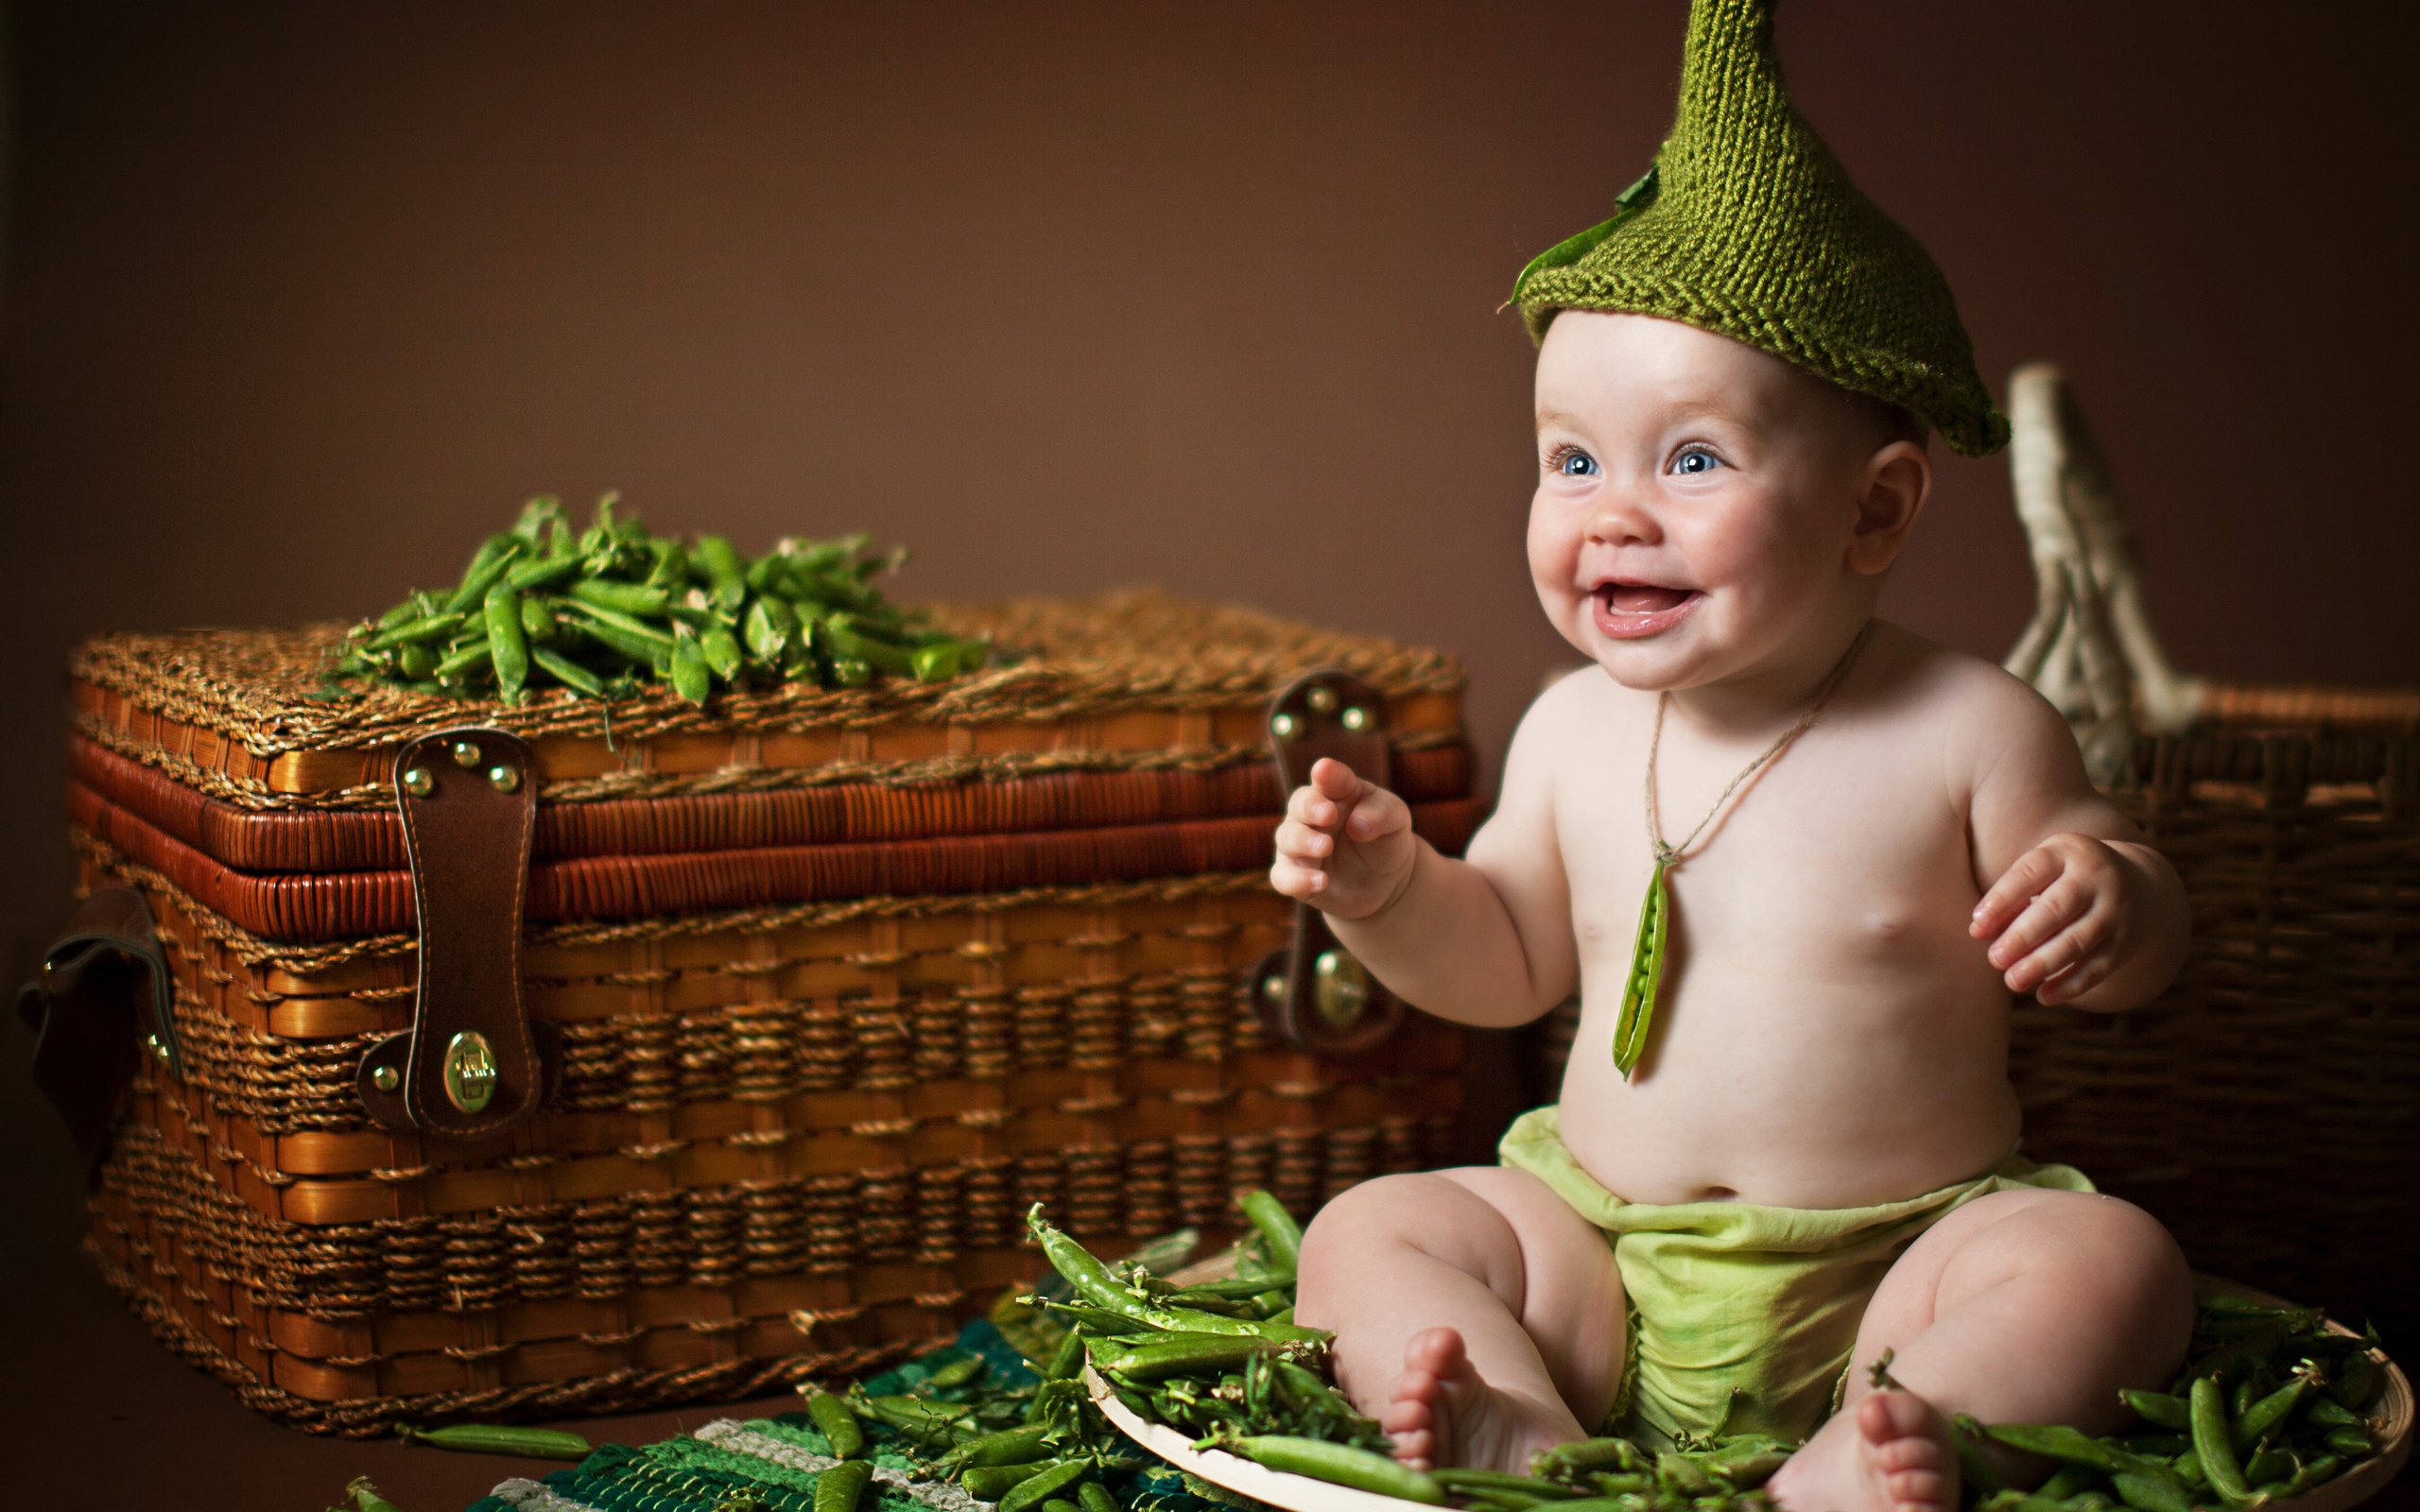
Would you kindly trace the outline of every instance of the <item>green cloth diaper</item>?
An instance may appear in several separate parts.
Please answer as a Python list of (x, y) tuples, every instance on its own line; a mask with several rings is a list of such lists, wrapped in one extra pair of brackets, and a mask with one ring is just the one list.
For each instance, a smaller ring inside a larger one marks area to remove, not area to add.
[(1889, 1267), (1932, 1224), (1974, 1197), (2021, 1186), (2094, 1193), (2093, 1183), (2073, 1167), (2010, 1157), (1982, 1176), (1901, 1201), (1845, 1209), (1797, 1209), (1728, 1201), (1655, 1205), (1628, 1202), (1608, 1191), (1582, 1169), (1559, 1138), (1559, 1110), (1549, 1105), (1516, 1119), (1498, 1145), (1501, 1164), (1536, 1176), (1611, 1241), (1630, 1310), (1624, 1373), (1609, 1428), (1662, 1450), (1683, 1435), (1760, 1432), (1802, 1441), (1839, 1405), (1861, 1314)]

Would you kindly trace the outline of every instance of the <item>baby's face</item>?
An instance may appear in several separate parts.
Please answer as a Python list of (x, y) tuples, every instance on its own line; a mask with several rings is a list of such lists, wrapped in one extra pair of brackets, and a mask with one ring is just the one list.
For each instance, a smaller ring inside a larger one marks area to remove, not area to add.
[(1541, 604), (1560, 633), (1626, 686), (1652, 690), (1689, 688), (1790, 671), (1812, 655), (1828, 660), (1871, 611), (1880, 566), (1858, 542), (1861, 488), (1889, 436), (1857, 404), (1767, 353), (1677, 322), (1631, 315), (1564, 311), (1550, 325), (1536, 369), (1539, 477), (1529, 526), (1529, 558)]

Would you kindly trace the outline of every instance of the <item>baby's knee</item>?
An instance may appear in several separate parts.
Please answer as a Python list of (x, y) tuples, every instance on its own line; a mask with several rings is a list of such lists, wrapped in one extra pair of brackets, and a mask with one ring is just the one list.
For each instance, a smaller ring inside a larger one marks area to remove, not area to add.
[(1489, 1229), (1502, 1227), (1502, 1218), (1464, 1188), (1437, 1172), (1385, 1175), (1354, 1185), (1329, 1200), (1310, 1221), (1301, 1246), (1301, 1268), (1306, 1279), (1314, 1272), (1325, 1273), (1361, 1263), (1379, 1246), (1403, 1246), (1432, 1253), (1487, 1242)]
[(2064, 1249), (2073, 1282), (2110, 1324), (2132, 1335), (2138, 1349), (2154, 1354), (2183, 1354), (2192, 1327), (2194, 1282), (2190, 1267), (2172, 1234), (2150, 1212), (2123, 1199), (2096, 1195), (2061, 1205), (2060, 1215), (2068, 1230)]

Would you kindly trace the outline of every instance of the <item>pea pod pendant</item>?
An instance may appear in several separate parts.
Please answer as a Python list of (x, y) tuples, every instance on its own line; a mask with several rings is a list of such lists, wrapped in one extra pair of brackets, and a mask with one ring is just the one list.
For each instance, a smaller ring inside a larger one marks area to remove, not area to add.
[(1613, 1060), (1626, 1081), (1643, 1054), (1651, 1024), (1663, 969), (1670, 909), (1667, 877), (1671, 858), (1660, 847), (1641, 907), (1632, 961), (1612, 1041)]

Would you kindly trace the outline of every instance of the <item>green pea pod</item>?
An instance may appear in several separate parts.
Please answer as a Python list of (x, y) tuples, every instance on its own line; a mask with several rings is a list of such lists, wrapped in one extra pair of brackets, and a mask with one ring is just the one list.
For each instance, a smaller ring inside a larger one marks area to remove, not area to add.
[(2288, 1482), (2288, 1494), (2297, 1494), (2306, 1491), (2332, 1478), (2342, 1470), (2345, 1461), (2334, 1453), (2323, 1453), (2303, 1466)]
[(528, 649), (518, 593), (501, 582), (490, 590), (483, 606), (490, 651), (501, 697), (508, 705), (521, 702), (529, 666)]
[(575, 575), (581, 564), (578, 558), (567, 557), (548, 557), (524, 562), (512, 568), (504, 577), (504, 582), (514, 589), (525, 592), (553, 587)]
[(676, 638), (672, 655), (671, 680), (676, 695), (685, 701), (699, 706), (705, 703), (712, 690), (712, 677), (698, 637), (684, 634)]
[[(1636, 1445), (1624, 1436), (1605, 1436), (1576, 1440), (1534, 1452), (1529, 1465), (1532, 1477), (1570, 1476), (1610, 1466), (1626, 1473), (1648, 1469), (1649, 1462)], [(1287, 1373), (1280, 1367), (1281, 1379)]]
[(697, 544), (699, 558), (715, 602), (726, 610), (735, 610), (745, 600), (748, 591), (744, 569), (731, 541), (718, 534), (699, 537)]
[(406, 679), (417, 679), (434, 678), (440, 659), (438, 653), (425, 644), (414, 644), (404, 646), (397, 654), (397, 667)]
[(430, 607), (417, 590), (389, 610), (366, 631), (363, 627), (356, 626), (351, 633), (358, 636), (366, 633), (393, 629), (425, 617), (431, 611)]
[(520, 600), (520, 610), (524, 632), (528, 642), (534, 644), (551, 643), (559, 637), (560, 629), (555, 614), (544, 599), (534, 594), (523, 593)]
[(1615, 1065), (1626, 1081), (1643, 1054), (1657, 1003), (1663, 966), (1668, 946), (1669, 912), (1667, 857), (1659, 853), (1653, 865), (1638, 919), (1632, 959), (1612, 1040), (1612, 1053)]
[(2196, 1491), (2208, 1488), (2209, 1483), (2197, 1452), (2188, 1449), (2176, 1456), (2171, 1463), (2172, 1471), (2188, 1489)]
[[(493, 587), (524, 552), (524, 545), (508, 535), (492, 539), (487, 547), (483, 546), (462, 582), (443, 602), (442, 610), (451, 613), (469, 613), (483, 602), (490, 588)], [(503, 547), (490, 556), (489, 548), (500, 541)]]
[(2021, 1451), (2068, 1464), (2081, 1465), (2106, 1473), (2118, 1469), (2116, 1457), (2106, 1445), (2068, 1425), (1991, 1424), (1981, 1430), (1991, 1439)]
[(821, 1389), (810, 1389), (805, 1394), (805, 1409), (811, 1420), (829, 1445), (833, 1455), (843, 1460), (854, 1460), (864, 1454), (866, 1448), (865, 1435), (856, 1414), (844, 1398)]
[(1070, 1328), (1063, 1334), (1059, 1344), (1041, 1372), (1045, 1380), (1068, 1380), (1077, 1376), (1084, 1359), (1082, 1334)]
[(425, 644), (443, 640), (463, 624), (467, 616), (459, 611), (447, 611), (400, 624), (370, 638), (363, 645), (364, 649), (373, 651), (389, 649), (407, 644)]
[(1250, 1333), (1167, 1332), (1142, 1344), (1115, 1346), (1094, 1353), (1095, 1364), (1137, 1381), (1154, 1381), (1171, 1376), (1202, 1374), (1243, 1364), (1256, 1356), (1276, 1354), (1287, 1346), (1278, 1340)]
[[(2238, 1452), (2250, 1449), (2281, 1424), (2312, 1388), (2312, 1381), (2307, 1376), (2297, 1376), (2283, 1386), (2251, 1402), (2231, 1426), (2231, 1442)], [(2264, 1477), (2252, 1476), (2247, 1470), (2247, 1478), (2256, 1483)]]
[(999, 1500), (999, 1512), (1023, 1512), (1070, 1488), (1086, 1477), (1092, 1468), (1092, 1461), (1085, 1457), (1072, 1457), (1052, 1463), (1031, 1478), (1020, 1482)]
[(852, 625), (842, 616), (835, 615), (824, 622), (836, 658), (847, 657), (862, 662), (878, 671), (893, 676), (908, 677), (913, 674), (912, 658), (907, 650), (868, 632), (861, 624)]
[(1558, 1482), (1511, 1472), (1462, 1467), (1441, 1467), (1430, 1472), (1449, 1492), (1494, 1490), (1526, 1496), (1537, 1501), (1572, 1499), (1577, 1495), (1575, 1488)]
[(400, 1423), (395, 1432), (404, 1439), (448, 1450), (569, 1460), (585, 1458), (592, 1447), (582, 1435), (568, 1431), (480, 1424), (457, 1424), (425, 1430)]
[(1078, 1501), (1083, 1512), (1126, 1512), (1126, 1510), (1105, 1487), (1101, 1486), (1098, 1481), (1088, 1479), (1080, 1485)]
[(2147, 1469), (2119, 1469), (2110, 1480), (2125, 1505), (2146, 1512), (2190, 1512), (2191, 1499), (2184, 1486), (2172, 1473)]
[(1024, 1481), (1041, 1473), (1044, 1469), (1058, 1462), (1047, 1460), (1036, 1460), (1021, 1464), (974, 1467), (966, 1469), (960, 1476), (960, 1483), (969, 1495), (982, 1501), (996, 1502)]
[(491, 644), (482, 637), (451, 651), (440, 661), (435, 670), (435, 676), (441, 682), (455, 682), (467, 681), (472, 673), (484, 667), (492, 661)]
[(742, 634), (749, 651), (759, 662), (769, 666), (777, 664), (795, 631), (795, 615), (780, 600), (758, 597), (752, 602), (742, 619)]
[(2312, 1399), (2304, 1414), (2305, 1420), (2317, 1427), (2324, 1428), (2362, 1426), (2365, 1420), (2360, 1415), (2336, 1401), (2330, 1397), (2323, 1395)]
[(964, 1442), (942, 1457), (942, 1465), (948, 1469), (1032, 1464), (1047, 1457), (1047, 1442), (1054, 1431), (1046, 1426), (1033, 1425), (991, 1433)]
[(968, 1353), (947, 1363), (933, 1370), (926, 1380), (927, 1386), (940, 1390), (950, 1390), (970, 1384), (984, 1375), (988, 1368), (988, 1361), (979, 1354)]
[(812, 1504), (813, 1512), (855, 1512), (862, 1495), (873, 1477), (873, 1467), (867, 1461), (851, 1459), (836, 1464), (821, 1471), (816, 1477)]
[(2290, 1476), (2298, 1467), (2292, 1455), (2287, 1450), (2275, 1445), (2263, 1445), (2243, 1463), (2243, 1475), (2247, 1484), (2256, 1488), (2272, 1482), (2281, 1481)]
[(926, 682), (946, 680), (957, 673), (958, 667), (957, 654), (953, 646), (946, 644), (933, 644), (917, 647), (910, 654), (910, 666), (917, 680)]
[(2374, 1358), (2365, 1350), (2349, 1355), (2340, 1363), (2327, 1390), (2328, 1397), (2343, 1407), (2357, 1409), (2366, 1404), (2378, 1381), (2377, 1366)]
[(1234, 1318), (1191, 1309), (1167, 1307), (1140, 1300), (1083, 1247), (1041, 1218), (1042, 1205), (1037, 1202), (1028, 1213), (1028, 1227), (1052, 1265), (1090, 1305), (1151, 1327), (1179, 1332), (1244, 1334), (1294, 1342), (1326, 1344), (1331, 1336), (1323, 1331)]
[(714, 676), (726, 683), (734, 682), (741, 669), (743, 655), (738, 640), (729, 627), (718, 624), (710, 624), (700, 635), (699, 642), (705, 663)]
[(606, 696), (605, 684), (590, 670), (560, 653), (544, 646), (533, 646), (530, 651), (531, 660), (536, 666), (554, 678), (557, 682), (587, 696), (601, 698)]
[(400, 1512), (396, 1505), (380, 1495), (366, 1477), (357, 1477), (346, 1487), (347, 1495), (353, 1499), (356, 1512)]
[(2063, 1503), (2101, 1484), (2103, 1477), (2090, 1467), (2071, 1464), (2062, 1466), (2034, 1490), (2033, 1495), (2049, 1501)]
[(1083, 1512), (1079, 1503), (1063, 1498), (1050, 1498), (1042, 1503), (1040, 1512)]
[(2346, 1457), (2356, 1457), (2371, 1453), (2375, 1443), (2366, 1430), (2358, 1427), (2339, 1427), (2328, 1430), (2321, 1441), (2330, 1451)]
[(1265, 1190), (1253, 1189), (1238, 1201), (1242, 1212), (1263, 1238), (1271, 1263), (1280, 1270), (1291, 1272), (1298, 1268), (1303, 1229), (1278, 1199)]
[(637, 618), (664, 615), (670, 603), (670, 595), (663, 587), (621, 582), (610, 579), (591, 577), (573, 583), (567, 592), (570, 597), (589, 606)]
[(2253, 1379), (2248, 1376), (2237, 1382), (2227, 1399), (2228, 1414), (2231, 1419), (2239, 1418), (2248, 1411), (2254, 1400), (2255, 1391)]
[(2229, 1426), (2224, 1416), (2221, 1386), (2213, 1378), (2204, 1375), (2193, 1380), (2188, 1400), (2195, 1456), (2209, 1485), (2231, 1507), (2250, 1501), (2251, 1493), (2232, 1449)]
[(2189, 1407), (2183, 1399), (2166, 1394), (2125, 1388), (2119, 1394), (2122, 1401), (2145, 1421), (2171, 1430), (2184, 1431), (2189, 1428)]
[[(1219, 1439), (1216, 1446), (1271, 1469), (1434, 1506), (1447, 1502), (1445, 1487), (1428, 1473), (1414, 1470), (1391, 1456), (1345, 1445), (1289, 1435), (1242, 1435)], [(1564, 1503), (1559, 1505), (1569, 1508), (1580, 1503)]]
[(1236, 1276), (1184, 1286), (1171, 1294), (1172, 1299), (1188, 1304), (1198, 1299), (1227, 1299), (1254, 1297), (1267, 1291), (1290, 1291), (1296, 1283), (1293, 1272), (1289, 1269), (1262, 1276), (1250, 1277)]

